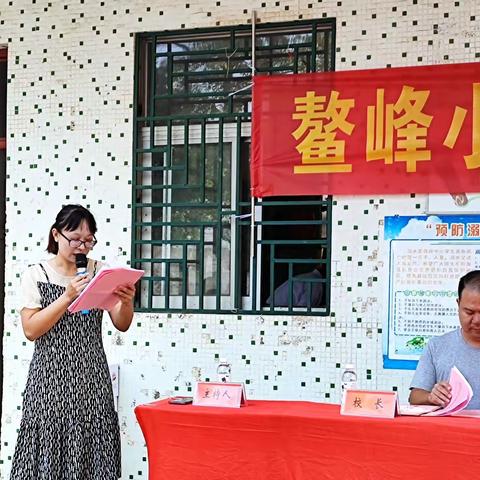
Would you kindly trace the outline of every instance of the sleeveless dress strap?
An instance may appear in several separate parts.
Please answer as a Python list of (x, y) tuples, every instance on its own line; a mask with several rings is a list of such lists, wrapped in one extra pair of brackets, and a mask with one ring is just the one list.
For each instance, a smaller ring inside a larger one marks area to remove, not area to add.
[(46, 271), (42, 263), (39, 263), (39, 265), (44, 273), (48, 283), (50, 284), (50, 280)]

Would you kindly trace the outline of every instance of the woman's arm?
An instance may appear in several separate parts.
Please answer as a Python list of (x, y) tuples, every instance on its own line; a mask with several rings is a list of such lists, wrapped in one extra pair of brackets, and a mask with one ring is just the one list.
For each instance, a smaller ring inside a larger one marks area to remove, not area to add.
[(130, 327), (133, 317), (133, 299), (135, 295), (135, 285), (123, 285), (118, 287), (114, 293), (119, 297), (120, 301), (109, 313), (112, 322), (117, 329), (124, 332)]
[(31, 341), (35, 340), (50, 330), (59, 320), (66, 311), (71, 302), (76, 298), (90, 280), (90, 275), (74, 278), (70, 283), (63, 294), (53, 302), (43, 309), (38, 308), (34, 309), (28, 308), (23, 308), (20, 313), (24, 332), (27, 339)]

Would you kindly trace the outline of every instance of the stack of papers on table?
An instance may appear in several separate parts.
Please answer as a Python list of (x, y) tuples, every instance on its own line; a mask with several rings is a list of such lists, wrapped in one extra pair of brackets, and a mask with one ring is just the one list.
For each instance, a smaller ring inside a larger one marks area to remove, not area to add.
[(96, 308), (109, 311), (119, 302), (118, 296), (113, 293), (120, 285), (130, 284), (133, 285), (143, 276), (144, 271), (125, 267), (102, 267), (96, 275), (68, 308), (71, 314), (83, 310), (88, 310)]
[(408, 404), (406, 405), (401, 405), (399, 411), (400, 415), (415, 416), (425, 415), (426, 414), (440, 409), (440, 406), (432, 405), (412, 405)]
[[(406, 415), (440, 416), (451, 415), (461, 415), (460, 413), (466, 408), (473, 396), (473, 391), (469, 383), (455, 365), (451, 370), (449, 382), (451, 389), (451, 399), (447, 406), (443, 407), (431, 405), (402, 405), (400, 408), (400, 415)], [(476, 415), (467, 415), (470, 416), (478, 416)]]
[(454, 416), (465, 417), (480, 418), (480, 410), (468, 409), (469, 410), (465, 410), (467, 409), (459, 411), (453, 413), (452, 415)]

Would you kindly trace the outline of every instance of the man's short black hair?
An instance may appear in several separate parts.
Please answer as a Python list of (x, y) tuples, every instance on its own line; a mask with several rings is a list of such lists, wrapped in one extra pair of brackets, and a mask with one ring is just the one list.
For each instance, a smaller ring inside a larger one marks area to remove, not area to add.
[(480, 292), (480, 270), (473, 270), (464, 275), (460, 280), (458, 286), (458, 298), (460, 301), (463, 290), (468, 287), (473, 290)]

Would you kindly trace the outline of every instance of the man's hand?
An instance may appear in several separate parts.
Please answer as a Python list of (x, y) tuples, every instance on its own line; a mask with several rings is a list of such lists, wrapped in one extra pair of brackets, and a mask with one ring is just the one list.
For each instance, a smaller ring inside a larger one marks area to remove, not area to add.
[(429, 403), (443, 407), (447, 406), (451, 399), (451, 388), (450, 384), (446, 381), (442, 381), (437, 383), (436, 383), (431, 391), (428, 396)]

